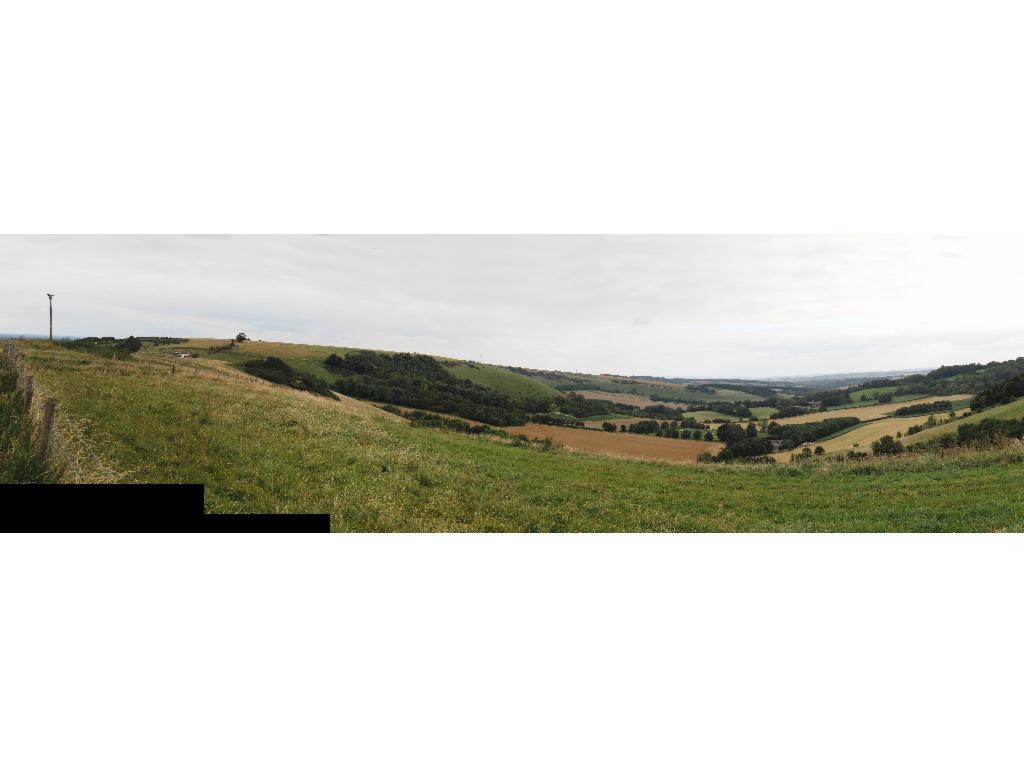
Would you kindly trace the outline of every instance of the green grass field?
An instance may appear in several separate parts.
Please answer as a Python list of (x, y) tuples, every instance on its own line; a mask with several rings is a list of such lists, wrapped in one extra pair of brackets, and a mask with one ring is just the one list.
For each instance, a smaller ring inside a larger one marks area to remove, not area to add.
[(73, 465), (76, 477), (99, 477), (109, 470), (127, 482), (205, 482), (209, 511), (219, 513), (329, 511), (336, 531), (961, 531), (1024, 530), (1024, 504), (1017, 489), (1024, 480), (1024, 451), (1009, 450), (963, 455), (951, 460), (929, 457), (839, 465), (789, 466), (684, 466), (600, 457), (514, 445), (513, 441), (419, 429), (348, 400), (332, 401), (254, 380), (215, 360), (172, 361), (159, 351), (142, 352), (129, 362), (116, 362), (38, 342), (22, 342), (22, 352), (41, 389), (59, 397), (63, 429), (75, 433), (60, 456)]
[(512, 398), (518, 400), (555, 397), (564, 394), (546, 384), (503, 368), (479, 363), (466, 363), (460, 361), (458, 365), (448, 369), (453, 375), (490, 388), (507, 395)]

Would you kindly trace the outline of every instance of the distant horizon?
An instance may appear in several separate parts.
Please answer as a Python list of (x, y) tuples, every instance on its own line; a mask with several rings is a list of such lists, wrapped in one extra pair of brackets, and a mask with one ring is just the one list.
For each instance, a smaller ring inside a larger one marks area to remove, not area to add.
[[(508, 364), (465, 359), (468, 361), (501, 367), (512, 367), (600, 376), (610, 376), (628, 378), (669, 379), (724, 381), (786, 381), (825, 378), (860, 377), (882, 377), (896, 375), (909, 375), (928, 372), (941, 366), (906, 369), (884, 369), (863, 371), (833, 372), (771, 376), (753, 376), (747, 375), (726, 377), (702, 376), (673, 376), (646, 374), (633, 374), (587, 371), (572, 371), (556, 368), (538, 368), (534, 366), (518, 366)], [(34, 334), (0, 333), (0, 339), (49, 340), (49, 334)], [(54, 341), (70, 341), (85, 338), (108, 336), (119, 338), (128, 338), (117, 334), (78, 334), (76, 335), (55, 335)], [(295, 344), (340, 348), (345, 348), (345, 345), (316, 343), (310, 342), (287, 342), (270, 339), (261, 339), (270, 343)], [(196, 335), (188, 336), (168, 334), (172, 337), (192, 340), (204, 338), (229, 340), (229, 336)], [(383, 350), (391, 352), (401, 352), (427, 355), (437, 357), (447, 356), (415, 350)], [(347, 347), (349, 348), (368, 349), (367, 347)], [(941, 365), (949, 365), (955, 363), (946, 362)], [(146, 337), (150, 334), (139, 334)]]

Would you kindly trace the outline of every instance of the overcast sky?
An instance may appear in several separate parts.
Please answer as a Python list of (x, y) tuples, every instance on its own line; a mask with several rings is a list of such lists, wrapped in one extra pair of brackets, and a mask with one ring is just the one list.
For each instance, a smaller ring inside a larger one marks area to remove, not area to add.
[(44, 334), (47, 329), (47, 292), (55, 293), (56, 335), (161, 335), (227, 337), (244, 330), (253, 338), (430, 353), (504, 364), (577, 371), (676, 376), (771, 376), (929, 367), (945, 363), (981, 362), (1024, 356), (1024, 241), (947, 237), (831, 236), (170, 236), (0, 236), (0, 333)]

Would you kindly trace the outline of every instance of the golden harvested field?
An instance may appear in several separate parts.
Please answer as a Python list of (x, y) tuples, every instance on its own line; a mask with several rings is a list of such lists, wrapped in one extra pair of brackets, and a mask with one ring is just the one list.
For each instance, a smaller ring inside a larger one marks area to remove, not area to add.
[[(969, 398), (972, 395), (948, 395), (946, 396), (931, 396), (897, 403), (876, 405), (834, 410), (821, 413), (806, 414), (799, 416), (778, 419), (774, 419), (779, 425), (810, 423), (822, 421), (829, 418), (856, 417), (863, 421), (867, 421), (881, 418), (903, 407), (946, 400), (954, 401)], [(944, 414), (936, 414), (937, 419)]]
[[(895, 437), (898, 432), (905, 435), (908, 428), (927, 422), (929, 415), (882, 419), (865, 424), (836, 437), (810, 446), (813, 450), (817, 445), (821, 445), (827, 453), (845, 452), (852, 450), (870, 453), (872, 443), (883, 436), (888, 435)], [(776, 460), (781, 461), (788, 461), (788, 455), (779, 453)], [(796, 454), (802, 452), (801, 448), (789, 453)]]
[(509, 433), (525, 435), (532, 439), (542, 439), (549, 437), (556, 444), (582, 452), (692, 464), (704, 452), (718, 453), (723, 447), (721, 443), (663, 438), (649, 436), (550, 426), (532, 423), (521, 427), (505, 428)]

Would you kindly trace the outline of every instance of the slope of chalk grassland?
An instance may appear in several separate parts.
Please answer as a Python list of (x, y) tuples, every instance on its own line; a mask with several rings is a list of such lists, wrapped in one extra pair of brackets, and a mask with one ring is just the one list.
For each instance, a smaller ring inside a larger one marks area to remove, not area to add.
[[(177, 351), (189, 351), (207, 357), (235, 364), (251, 360), (273, 356), (281, 358), (298, 370), (331, 382), (337, 375), (322, 364), (332, 353), (342, 357), (360, 350), (353, 348), (295, 344), (261, 341), (247, 341), (232, 348), (213, 352), (209, 350), (225, 346), (226, 341), (213, 339), (193, 339), (179, 345), (162, 347), (149, 353), (167, 356)], [(543, 383), (501, 367), (437, 357), (439, 361), (447, 363), (449, 372), (456, 376), (493, 389), (516, 400), (532, 398), (553, 398), (562, 393)]]
[(257, 381), (215, 360), (174, 361), (161, 350), (145, 351), (122, 363), (40, 342), (19, 343), (41, 391), (58, 397), (63, 441), (58, 458), (74, 470), (67, 478), (129, 482), (204, 482), (209, 513), (328, 511), (336, 531), (979, 531), (1024, 529), (1020, 488), (1024, 480), (1024, 452), (1010, 450), (964, 455), (952, 460), (933, 457), (819, 466), (687, 466), (573, 453), (508, 439), (471, 436), (413, 427), (361, 402), (334, 401)]
[(925, 441), (945, 433), (955, 433), (961, 425), (979, 422), (986, 419), (1024, 419), (1024, 398), (1012, 402), (993, 407), (958, 420), (929, 429), (923, 431), (904, 440), (904, 444), (911, 445)]

